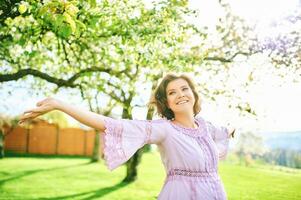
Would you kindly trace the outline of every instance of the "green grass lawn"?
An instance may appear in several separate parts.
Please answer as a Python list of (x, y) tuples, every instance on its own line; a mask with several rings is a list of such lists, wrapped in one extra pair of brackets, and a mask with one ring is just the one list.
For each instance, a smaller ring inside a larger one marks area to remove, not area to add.
[[(7, 158), (0, 160), (0, 199), (42, 199), (46, 200), (59, 199), (98, 199), (117, 200), (134, 199), (132, 200), (156, 199), (164, 181), (165, 176), (158, 153), (146, 153), (143, 157), (142, 162), (139, 166), (139, 176), (137, 181), (127, 185), (119, 183), (125, 177), (125, 167), (122, 166), (111, 172), (104, 166), (103, 162), (99, 163), (89, 163), (89, 158), (63, 158), (31, 157), (18, 157)], [(220, 167), (220, 174), (224, 183), (229, 200), (250, 200), (254, 199), (267, 200), (284, 200), (301, 199), (301, 171), (264, 165), (257, 165), (250, 167), (246, 167), (226, 162), (221, 162)]]

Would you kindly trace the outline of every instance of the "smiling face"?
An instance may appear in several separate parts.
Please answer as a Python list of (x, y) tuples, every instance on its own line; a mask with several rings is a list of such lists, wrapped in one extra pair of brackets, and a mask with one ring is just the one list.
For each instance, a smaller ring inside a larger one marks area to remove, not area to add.
[[(175, 115), (177, 115), (180, 113), (185, 115), (189, 114), (193, 114), (195, 117), (201, 110), (201, 100), (194, 83), (191, 78), (184, 74), (180, 75), (172, 74), (174, 73), (170, 73), (165, 75), (155, 90), (152, 96), (151, 100), (149, 104), (151, 106), (155, 106), (157, 110), (158, 115), (169, 120), (175, 119)], [(179, 101), (184, 100), (181, 102)]]
[(181, 78), (169, 82), (166, 88), (167, 104), (168, 106), (174, 113), (176, 115), (180, 113), (185, 113), (189, 112), (193, 115), (193, 109), (195, 102), (195, 98), (192, 90), (189, 85), (187, 81)]

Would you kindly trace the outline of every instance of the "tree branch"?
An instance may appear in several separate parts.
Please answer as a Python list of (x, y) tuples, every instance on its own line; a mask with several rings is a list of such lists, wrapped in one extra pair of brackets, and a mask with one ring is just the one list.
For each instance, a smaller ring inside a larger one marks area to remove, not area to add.
[[(0, 74), (0, 82), (6, 82), (20, 79), (28, 75), (32, 75), (33, 76), (38, 77), (47, 81), (55, 84), (59, 87), (69, 87), (73, 88), (79, 86), (75, 84), (74, 85), (75, 80), (84, 75), (87, 73), (98, 72), (104, 72), (111, 73), (112, 75), (112, 70), (110, 69), (96, 67), (92, 67), (90, 68), (84, 69), (80, 71), (75, 74), (70, 78), (66, 80), (47, 75), (48, 74), (35, 69), (29, 69), (31, 68), (26, 69), (22, 69), (15, 73), (11, 74)], [(123, 71), (119, 71), (121, 72), (115, 73), (118, 74), (123, 73)]]
[(70, 66), (71, 66), (71, 63), (68, 57), (68, 56), (65, 44), (63, 40), (60, 40), (62, 45), (65, 58), (65, 59)]
[(211, 61), (219, 61), (224, 63), (228, 63), (233, 62), (233, 59), (237, 56), (239, 55), (250, 56), (259, 52), (236, 52), (234, 55), (229, 58), (217, 57), (218, 56), (209, 57), (205, 57), (204, 60)]
[(121, 102), (125, 101), (125, 94), (123, 90), (117, 86), (113, 84), (109, 81), (108, 80), (107, 84), (114, 88), (118, 90), (120, 90), (121, 94), (122, 92), (121, 96), (124, 98), (122, 99), (114, 94), (115, 93), (107, 93), (110, 97), (114, 99), (115, 101), (123, 103)]

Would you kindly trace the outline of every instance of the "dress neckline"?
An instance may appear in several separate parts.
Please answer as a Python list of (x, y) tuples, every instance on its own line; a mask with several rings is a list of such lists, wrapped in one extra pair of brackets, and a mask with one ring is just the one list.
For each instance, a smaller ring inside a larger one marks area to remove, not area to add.
[(205, 127), (205, 123), (201, 123), (204, 121), (200, 118), (196, 119), (196, 117), (194, 120), (198, 127), (197, 128), (193, 128), (185, 127), (181, 125), (172, 123), (172, 121), (170, 120), (168, 120), (172, 127), (173, 127), (180, 132), (185, 134), (186, 135), (193, 137), (199, 137), (203, 135), (204, 135)]
[(182, 129), (191, 130), (195, 130), (199, 129), (200, 125), (198, 121), (199, 120), (194, 119), (194, 121), (197, 126), (196, 128), (185, 127), (185, 126), (178, 124), (172, 122), (172, 120), (169, 120), (171, 124), (178, 127)]

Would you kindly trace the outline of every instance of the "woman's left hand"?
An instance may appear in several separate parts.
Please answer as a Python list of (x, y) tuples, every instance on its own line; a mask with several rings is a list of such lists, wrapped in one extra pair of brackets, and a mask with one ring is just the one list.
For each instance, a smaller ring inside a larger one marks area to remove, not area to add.
[(232, 128), (228, 128), (228, 138), (230, 138), (230, 137), (234, 138), (234, 134), (236, 130), (235, 128), (231, 127)]

